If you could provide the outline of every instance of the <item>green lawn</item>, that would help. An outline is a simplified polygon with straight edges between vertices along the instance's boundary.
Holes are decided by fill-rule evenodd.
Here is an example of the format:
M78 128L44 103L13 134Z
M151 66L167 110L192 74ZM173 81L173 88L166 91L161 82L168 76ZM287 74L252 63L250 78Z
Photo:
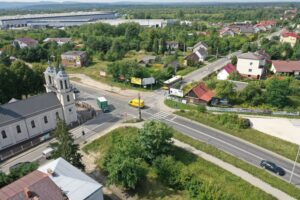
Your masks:
M198 69L197 67L191 67L190 66L183 68L183 69L178 71L176 74L182 76L184 76Z
M173 154L177 161L184 164L184 169L188 171L190 170L194 172L200 180L207 181L214 185L217 185L233 199L251 200L256 199L277 199L262 191L236 176L211 163L188 152L180 148L174 147ZM162 199L167 200L176 199L180 200L186 199L190 199L186 190L179 191L175 191L170 188L163 185L158 181L156 171L150 166L148 166L147 180L142 184L140 185L135 194L136 194L138 199L160 200ZM84 147L84 151L97 153L98 157L97 165L101 170L103 166L103 158L106 154L114 145L114 141L118 140L123 137L132 138L136 137L139 129L131 127L122 127L114 130L110 133L92 142ZM177 138L179 133L174 133Z

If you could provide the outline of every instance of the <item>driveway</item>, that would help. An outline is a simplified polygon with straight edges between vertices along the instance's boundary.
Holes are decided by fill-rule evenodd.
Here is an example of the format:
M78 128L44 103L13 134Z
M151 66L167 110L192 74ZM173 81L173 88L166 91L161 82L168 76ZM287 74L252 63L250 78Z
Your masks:
M290 142L295 143L300 145L300 119L277 118L270 118L254 117L248 116L244 118L249 118L253 125L253 128L264 133L271 135Z

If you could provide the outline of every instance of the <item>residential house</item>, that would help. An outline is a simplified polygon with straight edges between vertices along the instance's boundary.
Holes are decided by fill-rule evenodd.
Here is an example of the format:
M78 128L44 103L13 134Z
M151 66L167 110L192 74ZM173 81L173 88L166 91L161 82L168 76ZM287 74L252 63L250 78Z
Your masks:
M208 54L207 50L203 48L199 48L196 52L193 52L193 53L189 55L184 58L184 64L185 66L190 65L187 63L195 63L204 62L206 58L208 55Z
M166 44L166 49L171 51L176 50L179 48L179 43L175 41L167 41Z
M281 75L300 75L300 61L291 61L277 60L273 60L272 63L271 69L270 69L274 74Z
M261 21L261 22L256 24L255 27L259 28L261 31L265 31L270 30L274 27L276 27L277 23L277 21L275 20L269 20L265 21Z
M156 56L152 56L151 55L147 56L144 56L139 62L139 64L146 66L147 65L154 63L156 59Z
M229 36L234 37L237 33L235 31L228 27L224 27L226 28L221 29L219 33L219 36L222 37Z
M187 103L200 104L205 104L209 103L212 99L214 95L213 91L212 91L206 86L204 82L202 82L200 83L189 91L185 97L187 101Z
M0 199L3 200L59 200L66 200L68 199L64 193L51 179L48 174L49 173L44 173L37 170L32 172L4 187L0 188Z
M48 43L53 42L57 43L60 47L61 46L67 43L71 43L72 39L71 41L71 38L45 38L47 39L43 40L44 43Z
M203 42L199 41L201 42L199 42L193 46L193 51L194 53L198 51L198 50L202 48L203 49L206 51L208 51L208 47L209 48L207 44Z
M285 32L281 34L280 38L280 42L283 43L287 43L291 45L293 47L295 46L298 39L300 39L300 36L293 32Z
M231 74L236 71L236 66L232 65L234 64L229 63L225 66L223 67L225 68L221 69L221 70L217 75L217 79L220 80L227 80L230 74Z
M48 176L65 194L69 200L104 200L103 195L102 188L103 186L94 180L83 172L72 165L62 158L57 158L59 159L54 160L38 168L37 172L38 171L48 175Z
M71 87L68 75L61 68L58 72L54 67L49 66L44 73L45 81L46 93L30 97L24 100L11 101L11 103L4 104L0 106L0 161L5 159L30 147L37 144L50 137L50 132L56 128L57 117L63 120L69 125L77 123L77 113L75 105L75 100L72 85Z
M239 30L240 28L239 33L242 34L249 35L257 33L259 30L254 28L252 25L247 25L245 26L239 26Z
M243 76L251 78L260 79L264 74L266 69L265 68L269 57L260 52L254 52L256 53L250 52L242 54L236 57L238 58L237 65L237 71Z
M18 38L13 41L13 45L15 46L19 46L21 49L26 48L33 48L37 46L39 42L38 41L31 38L25 37L23 38Z
M67 66L80 67L87 65L87 53L84 51L70 51L63 53L61 56L61 62L63 66Z
M285 10L283 17L282 16L281 20L293 20L297 15L298 10L296 9L291 9L289 10Z

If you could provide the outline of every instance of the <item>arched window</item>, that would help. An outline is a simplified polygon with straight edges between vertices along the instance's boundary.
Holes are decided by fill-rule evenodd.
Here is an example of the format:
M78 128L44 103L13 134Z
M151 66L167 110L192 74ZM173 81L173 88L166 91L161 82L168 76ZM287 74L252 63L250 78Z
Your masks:
M47 116L44 116L44 123L47 124L48 122Z
M7 138L6 132L3 130L2 129L1 134L3 139Z
M63 82L64 81L60 80L60 89L63 89Z
M68 94L67 97L67 101L70 102L70 98Z
M21 133L21 130L20 125L17 125L16 127L17 133Z
M50 75L48 77L50 85L51 83L52 85L52 80Z
M36 127L35 124L34 120L32 120L31 123L31 127L34 128Z
M65 89L69 89L68 88L67 80L64 80L65 85Z

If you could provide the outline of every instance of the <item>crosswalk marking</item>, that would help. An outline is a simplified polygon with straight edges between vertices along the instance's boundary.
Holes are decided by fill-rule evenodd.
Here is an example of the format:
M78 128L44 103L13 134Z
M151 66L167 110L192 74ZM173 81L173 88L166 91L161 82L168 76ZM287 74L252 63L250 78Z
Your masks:
M165 119L169 116L171 115L168 113L162 112L158 112L156 113L149 118L150 120L157 119L157 120L161 119Z

